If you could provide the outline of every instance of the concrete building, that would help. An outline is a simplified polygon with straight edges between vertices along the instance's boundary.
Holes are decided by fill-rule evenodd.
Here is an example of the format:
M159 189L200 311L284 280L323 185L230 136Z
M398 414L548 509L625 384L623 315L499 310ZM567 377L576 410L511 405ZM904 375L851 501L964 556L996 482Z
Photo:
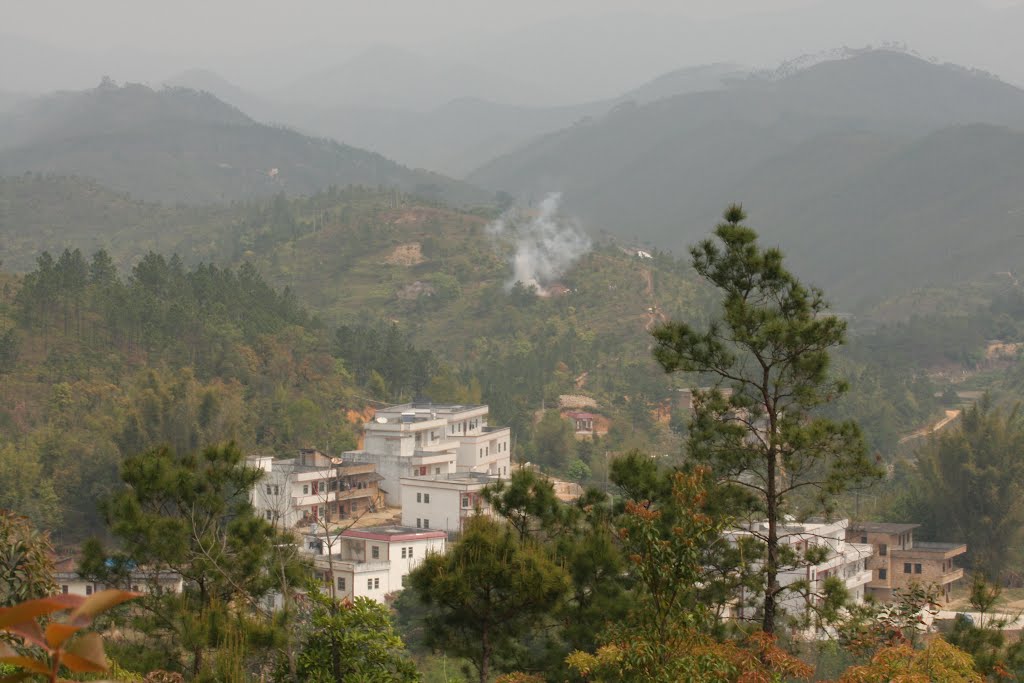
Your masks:
M871 545L847 540L848 519L831 522L785 523L778 526L779 542L791 546L798 556L803 556L810 547L826 548L825 558L817 564L800 566L783 571L778 578L780 585L789 586L801 581L808 582L810 596L823 596L826 579L836 577L843 582L853 603L863 602L866 587L872 578L869 563L873 550ZM788 614L802 614L810 608L804 597L794 590L782 593L780 605ZM767 522L760 522L754 528L740 529L728 532L727 537L737 539L743 536L767 534ZM743 612L750 609L744 607L741 600L735 614L741 618L752 616Z
M487 423L488 407L444 404L410 403L377 410L374 420L364 425L364 444L362 450L346 452L343 459L350 463L373 464L382 478L380 486L388 505L401 505L401 479L411 477L431 477L460 473L476 473L505 478L510 474L510 430L506 427L490 427Z
M871 545L874 551L868 566L872 573L872 580L867 586L867 593L879 601L886 602L891 601L893 589L906 588L913 584L934 584L941 588L943 600L949 602L951 586L963 576L963 569L955 566L954 559L966 553L967 545L962 543L944 543L914 542L913 531L921 525L914 524L865 522L852 525L846 531L847 539Z
M358 518L362 514L379 506L384 501L377 485L380 478L372 464L345 463L341 458L331 458L314 449L301 449L296 458L276 460L268 456L251 456L248 465L263 470L264 474L252 492L252 502L259 515L285 529L314 524L318 521L335 521Z
M490 514L490 508L481 494L484 487L498 479L496 475L470 472L416 477L402 477L401 485L402 524L408 527L428 529L439 529L453 533L461 532L466 518L478 513Z
M159 591L163 593L180 593L183 588L183 579L179 573L167 570L154 570L139 568L132 570L125 585L112 586L87 580L78 573L78 563L75 557L65 557L54 561L54 579L61 593L82 596L89 596L96 592L111 588L146 593Z
M339 534L332 534L329 538L322 533L305 534L302 550L313 556L315 575L326 583L330 582L333 568L333 581L338 598L368 597L382 603L386 602L386 597L402 589L406 576L431 553L444 553L448 536L444 531L419 529L402 526L382 526L347 530Z

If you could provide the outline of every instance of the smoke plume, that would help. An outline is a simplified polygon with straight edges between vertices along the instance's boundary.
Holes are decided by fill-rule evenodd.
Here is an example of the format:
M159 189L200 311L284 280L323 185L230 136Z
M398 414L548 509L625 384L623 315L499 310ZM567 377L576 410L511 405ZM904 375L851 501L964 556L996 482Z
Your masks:
M509 248L512 277L506 284L506 289L510 289L516 282L536 287L538 294L546 295L545 286L560 278L573 263L590 250L591 240L576 222L557 215L561 193L551 193L541 202L535 215L513 208L487 226L487 231L503 246Z

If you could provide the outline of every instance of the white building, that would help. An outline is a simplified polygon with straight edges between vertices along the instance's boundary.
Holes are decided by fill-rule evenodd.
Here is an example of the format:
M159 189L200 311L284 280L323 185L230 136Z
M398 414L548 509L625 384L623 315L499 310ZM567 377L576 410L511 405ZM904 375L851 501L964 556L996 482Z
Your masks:
M487 425L488 406L411 403L378 410L373 421L364 425L364 445L362 450L346 452L343 458L348 462L374 464L382 478L381 487L388 505L401 505L401 478L436 476L460 473L480 473L504 478L510 475L510 430L506 427L491 427Z
M873 573L867 566L873 552L873 545L848 542L846 530L850 520L843 519L833 522L811 522L800 524L788 522L778 526L779 543L791 546L799 557L803 557L809 547L826 548L825 558L819 563L787 569L779 574L778 581L783 588L804 580L808 583L811 600L819 600L824 594L824 585L827 578L836 577L843 581L852 603L863 603L866 585L872 580ZM804 614L809 607L804 596L795 591L784 591L781 595L780 607L790 614ZM737 539L743 536L766 535L768 528L767 522L759 522L753 530L749 528L729 531L727 537ZM745 608L741 602L737 609L737 616L744 617Z
M154 570L142 568L133 569L128 575L125 585L115 586L103 584L88 580L79 574L77 560L71 556L54 561L54 579L62 594L85 596L110 588L146 593L158 591L162 593L180 593L183 588L183 579L179 573L168 570Z
M296 458L276 460L269 456L251 456L248 460L249 465L263 471L263 475L252 491L251 500L257 514L283 529L357 518L369 510L375 510L383 501L378 485L380 478L372 464L344 463L341 458L331 458L314 449L302 449Z
M408 527L428 529L441 529L447 532L461 532L466 518L478 512L490 515L490 507L480 494L483 488L499 478L495 475L467 472L459 473L401 478L401 494L402 524Z
M383 526L347 530L329 539L322 534L306 534L302 550L313 555L315 573L323 581L330 582L332 566L336 598L368 597L384 604L386 596L403 589L405 577L431 553L441 553L445 551L447 535L444 531L418 529L401 526Z

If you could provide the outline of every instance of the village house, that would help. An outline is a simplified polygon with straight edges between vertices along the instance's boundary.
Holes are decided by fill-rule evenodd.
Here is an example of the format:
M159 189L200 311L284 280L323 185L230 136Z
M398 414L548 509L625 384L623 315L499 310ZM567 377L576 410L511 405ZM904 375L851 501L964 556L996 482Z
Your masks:
M281 528L289 529L299 526L357 518L381 505L384 499L378 488L380 477L372 464L345 463L341 458L331 458L315 449L301 449L296 458L276 460L268 456L250 456L248 465L263 470L263 476L252 491L252 503L258 514Z
M475 406L425 403L410 403L378 410L373 421L364 425L364 444L362 450L346 452L343 459L348 463L373 464L381 478L380 487L387 503L394 506L401 505L402 497L401 486L404 478L446 476L452 474L473 473L502 478L510 476L510 430L506 427L492 427L487 425L488 407L484 405Z
M352 529L328 535L321 532L304 534L302 551L313 556L315 575L326 583L331 583L332 574L335 595L340 598L368 597L384 604L387 597L402 589L407 576L430 554L445 552L447 535L444 531L421 529L393 525Z
M842 581L852 602L856 604L862 603L866 593L865 588L872 579L869 563L873 550L870 544L851 541L847 537L848 520L843 519L832 522L785 523L778 526L779 542L789 546L801 557L810 547L826 548L825 558L813 565L804 565L782 571L778 577L779 584L784 587L803 581L808 582L811 596L823 596L827 578L834 577ZM803 596L795 591L782 592L780 606L791 614L803 614L810 607ZM726 533L727 538L734 540L757 533L767 533L767 522L758 522L755 528L736 529ZM742 618L751 616L741 597L733 615Z
M913 584L933 584L940 587L943 601L949 602L952 585L963 577L963 569L955 566L954 559L966 553L967 545L962 543L947 543L915 542L912 532L921 525L916 524L871 522L862 522L849 526L846 533L847 539L871 545L875 551L868 565L872 573L872 580L867 586L867 594L882 602L891 601L893 589L904 589Z
M498 477L481 473L468 472L417 477L405 477L401 479L402 502L402 525L419 529L440 529L454 534L462 531L466 518L478 513L490 514L490 508L481 492L487 485L496 481Z
M78 560L73 557L65 557L54 561L54 580L62 594L85 596L110 588L115 588L145 593L157 592L166 593L180 593L183 588L183 579L179 573L168 570L155 570L144 568L135 568L130 571L124 585L113 586L95 582L82 577L78 572Z

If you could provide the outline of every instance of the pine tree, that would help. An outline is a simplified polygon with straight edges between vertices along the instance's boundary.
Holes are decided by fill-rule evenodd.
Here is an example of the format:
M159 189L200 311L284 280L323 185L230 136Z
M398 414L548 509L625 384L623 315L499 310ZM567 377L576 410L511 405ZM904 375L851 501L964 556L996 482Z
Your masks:
M805 286L783 266L783 255L777 248L761 249L754 231L740 223L746 218L741 206L733 205L724 212L724 221L714 230L717 240L707 239L690 250L694 269L722 294L720 317L701 331L684 322L670 322L652 331L657 343L653 355L667 372L705 373L732 393L719 391L695 392L695 414L689 433L688 452L695 461L707 464L719 480L746 494L745 512L753 522L766 520L766 531L752 525L752 534L764 544L762 629L771 634L776 628L778 599L785 588L778 583L779 573L801 559L786 557L782 520L802 501L808 510L828 513L837 493L879 474L866 455L859 427L854 422L835 422L816 415L815 410L845 392L846 386L829 375L829 350L844 343L846 324L830 313L821 290Z

